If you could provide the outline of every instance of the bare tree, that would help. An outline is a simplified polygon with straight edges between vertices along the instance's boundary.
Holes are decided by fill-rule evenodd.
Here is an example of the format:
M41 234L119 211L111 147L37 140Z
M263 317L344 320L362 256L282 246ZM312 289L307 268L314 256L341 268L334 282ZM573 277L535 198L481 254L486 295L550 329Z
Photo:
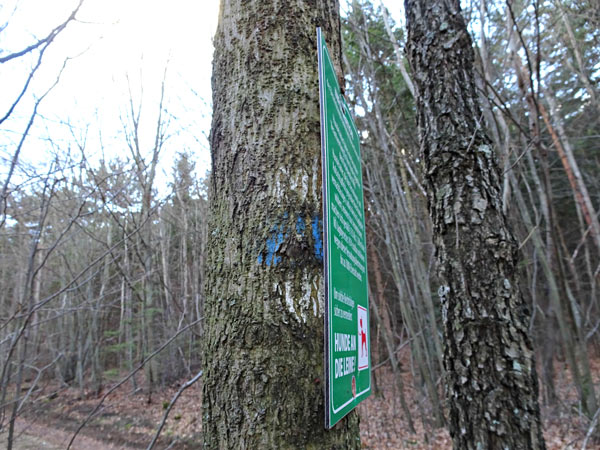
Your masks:
M407 0L405 4L408 33L407 48L416 88L418 122L424 161L426 186L441 285L438 292L442 305L444 337L444 361L449 414L449 427L455 449L545 448L541 427L533 349L528 335L529 311L519 288L516 267L517 246L502 210L501 182L493 146L482 125L482 116L475 83L471 42L458 1L448 0L431 1Z
M16 94L14 100L10 102L5 112L1 113L0 120L0 127L12 115L18 105L23 99L30 88L32 80L42 65L45 53L59 35L67 28L69 24L76 20L77 15L85 0L80 0L74 9L64 21L53 29L44 37L36 41L22 49L0 57L0 65L6 65L19 60L27 56L37 53L37 58L33 66L25 76L22 89ZM56 76L56 81L42 94L35 99L33 107L18 144L13 152L10 162L10 166L0 194L0 230L6 221L6 204L9 187L24 143L38 114L38 110L42 102L53 88L57 85L63 71L69 59L67 58ZM0 34L8 25L8 23L0 28Z

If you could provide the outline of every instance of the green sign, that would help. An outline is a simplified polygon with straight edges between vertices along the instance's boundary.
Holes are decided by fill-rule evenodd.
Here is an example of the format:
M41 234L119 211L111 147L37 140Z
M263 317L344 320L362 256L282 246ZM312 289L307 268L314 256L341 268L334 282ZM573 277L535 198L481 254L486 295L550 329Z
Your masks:
M317 29L320 99L324 210L325 266L326 280L325 313L325 427L331 428L371 393L371 389L368 293L366 245L361 160L358 134L339 86L334 68L320 30Z

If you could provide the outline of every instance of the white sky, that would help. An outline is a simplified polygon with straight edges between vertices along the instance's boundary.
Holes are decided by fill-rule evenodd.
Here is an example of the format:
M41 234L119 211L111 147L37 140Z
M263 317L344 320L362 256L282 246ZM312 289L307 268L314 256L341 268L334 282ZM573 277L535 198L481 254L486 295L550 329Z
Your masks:
M207 137L210 127L212 37L216 26L219 0L86 0L78 16L82 23L72 23L51 47L45 57L42 69L35 77L31 91L39 95L52 84L65 55L72 57L58 85L45 100L35 129L23 150L23 161L40 161L47 151L46 139L50 134L55 140L68 139L67 128L59 121L69 121L83 135L87 134L87 150L99 157L103 145L108 157L125 153L126 147L122 132L129 96L127 79L135 100L143 103L142 126L142 147L151 150L161 78L168 60L167 88L168 108L172 118L169 130L173 134L163 158L162 183L166 182L170 176L174 152L188 148L193 150L198 164L198 174L203 175L210 164ZM19 50L45 34L65 19L77 4L77 0L3 0L0 4L0 25L9 24L0 34L0 55ZM0 115L4 114L21 88L25 75L35 61L22 59L19 63L7 63L0 66ZM32 104L30 100L21 103L11 118L0 127L0 159L9 158L31 112ZM401 1L384 0L397 23L401 18Z

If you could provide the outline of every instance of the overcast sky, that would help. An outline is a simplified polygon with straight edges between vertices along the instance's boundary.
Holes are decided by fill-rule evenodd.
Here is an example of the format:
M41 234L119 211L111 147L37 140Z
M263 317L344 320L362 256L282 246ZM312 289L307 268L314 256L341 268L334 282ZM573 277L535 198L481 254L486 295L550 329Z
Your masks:
M170 174L174 152L187 148L193 150L197 158L199 175L203 175L210 163L207 138L210 126L210 88L212 41L218 14L218 0L86 0L78 16L80 23L72 23L44 57L43 69L36 76L30 90L39 96L53 83L65 56L71 57L58 85L44 101L35 129L23 150L23 161L39 161L48 148L47 136L52 135L57 140L70 138L67 126L59 121L67 121L77 130L80 141L85 139L87 150L95 158L101 157L102 148L123 150L125 146L121 132L126 115L130 92L136 103L142 100L142 146L151 149L161 81L166 66L168 107L171 118L170 128L172 136L163 159L163 183ZM0 4L0 26L8 25L0 34L0 55L19 50L43 35L65 19L79 0L3 0ZM0 71L0 115L4 114L22 87L25 75L35 61L23 58L19 63L3 64ZM0 126L0 158L7 159L12 153L32 108L32 100L21 103L10 120ZM384 1L397 23L401 18L400 2L391 0ZM108 158L115 155L107 150Z

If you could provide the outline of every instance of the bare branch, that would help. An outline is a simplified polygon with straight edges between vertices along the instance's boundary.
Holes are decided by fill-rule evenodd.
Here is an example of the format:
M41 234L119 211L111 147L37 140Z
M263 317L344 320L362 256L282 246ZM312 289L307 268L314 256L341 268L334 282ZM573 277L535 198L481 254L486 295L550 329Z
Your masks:
M42 46L46 46L52 42L69 24L71 22L76 19L77 14L82 5L85 0L80 0L76 7L65 21L51 31L46 37L27 47L20 51L15 52L0 58L0 64L2 64L25 55Z
M175 404L182 393L187 389L197 382L203 374L203 370L200 370L196 375L182 386L172 399L167 408L164 414L161 422L155 434L153 439L149 445L148 444L147 450L152 450L157 441L164 426L171 410Z
M157 349L148 356L133 370L124 378L105 393L96 406L88 415L84 421L79 426L72 437L66 449L69 450L73 444L77 436L86 424L90 421L100 408L104 402L106 398L122 385L126 382L145 366L145 364L151 360L163 350L182 333L203 320L203 318L200 318L176 332L172 337L165 342Z

